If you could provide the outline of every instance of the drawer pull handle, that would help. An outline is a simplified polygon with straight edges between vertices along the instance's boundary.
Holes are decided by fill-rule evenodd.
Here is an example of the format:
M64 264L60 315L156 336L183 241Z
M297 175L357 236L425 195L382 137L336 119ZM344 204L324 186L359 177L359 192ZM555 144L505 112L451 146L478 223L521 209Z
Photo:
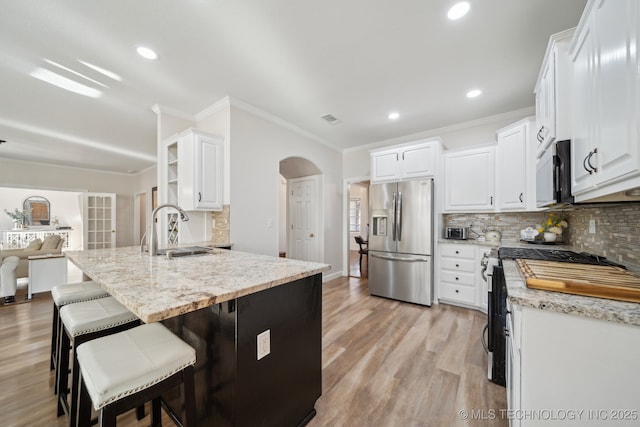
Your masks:
M457 293L459 293L459 290L457 289L454 291Z
M457 278L456 276L455 280L459 280L458 276Z
M456 264L456 267L459 267L459 264Z
M457 254L459 254L459 251L457 250L454 252Z

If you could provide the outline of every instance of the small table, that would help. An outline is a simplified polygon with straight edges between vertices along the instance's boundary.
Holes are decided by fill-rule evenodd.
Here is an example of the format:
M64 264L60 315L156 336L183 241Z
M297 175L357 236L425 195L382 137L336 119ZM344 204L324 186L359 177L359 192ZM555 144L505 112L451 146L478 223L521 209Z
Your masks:
M32 299L32 294L37 293L50 291L53 286L66 283L67 281L67 260L64 254L52 254L48 255L28 256L29 263L28 300Z

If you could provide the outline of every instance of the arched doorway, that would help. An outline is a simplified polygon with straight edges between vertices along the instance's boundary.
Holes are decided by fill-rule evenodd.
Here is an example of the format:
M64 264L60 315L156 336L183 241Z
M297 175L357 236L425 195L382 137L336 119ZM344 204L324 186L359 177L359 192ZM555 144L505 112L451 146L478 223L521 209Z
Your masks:
M312 162L307 159L299 157L289 157L280 161L279 166L280 177L279 242L279 251L281 256L309 261L322 262L324 258L324 220L322 178L321 170Z

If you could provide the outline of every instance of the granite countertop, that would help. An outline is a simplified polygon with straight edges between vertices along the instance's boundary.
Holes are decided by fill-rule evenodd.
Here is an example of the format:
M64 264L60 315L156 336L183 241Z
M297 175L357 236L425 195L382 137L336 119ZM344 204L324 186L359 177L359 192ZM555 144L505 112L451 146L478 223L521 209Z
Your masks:
M532 289L526 287L525 279L522 275L515 260L502 260L507 287L508 299L511 304L568 314L576 315L636 326L640 326L640 303L628 302L548 291Z
M150 257L148 253L140 251L140 246L64 252L68 259L146 323L163 320L267 289L329 270L331 265L218 249L212 249L210 254L168 258L164 256Z

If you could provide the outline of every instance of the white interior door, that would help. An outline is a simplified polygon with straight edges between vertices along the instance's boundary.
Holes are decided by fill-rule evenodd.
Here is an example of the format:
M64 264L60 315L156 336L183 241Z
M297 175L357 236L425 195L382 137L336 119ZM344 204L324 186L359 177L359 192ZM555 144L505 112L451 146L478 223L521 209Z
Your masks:
M111 248L116 246L116 197L114 193L84 193L83 216L84 249L90 249Z
M322 236L322 218L319 195L320 175L293 179L288 181L289 231L288 257L308 261L321 261Z

